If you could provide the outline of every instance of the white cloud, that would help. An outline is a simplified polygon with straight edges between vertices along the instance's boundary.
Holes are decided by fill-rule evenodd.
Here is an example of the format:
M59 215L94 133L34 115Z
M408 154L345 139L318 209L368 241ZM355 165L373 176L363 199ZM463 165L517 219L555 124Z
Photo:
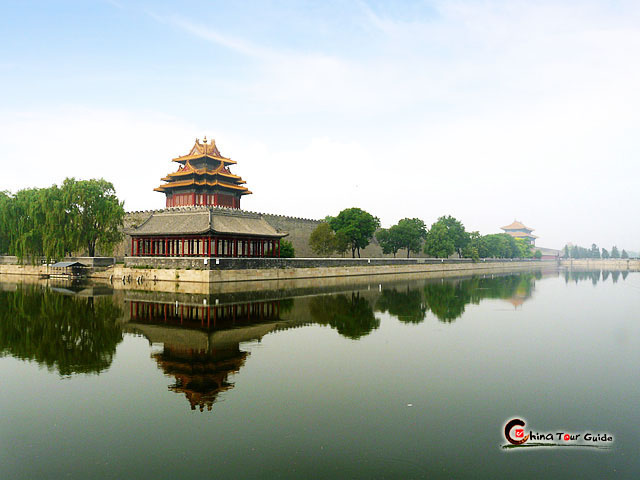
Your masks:
M120 198L125 199L127 209L162 207L162 195L151 191L160 183L160 177L165 175L170 167L170 158L180 155L193 141L196 128L188 122L155 112L135 112L103 109L65 108L49 112L0 112L0 156L3 164L2 185L13 191L23 188L48 186L54 183L59 184L67 177L82 179L103 177L113 183Z

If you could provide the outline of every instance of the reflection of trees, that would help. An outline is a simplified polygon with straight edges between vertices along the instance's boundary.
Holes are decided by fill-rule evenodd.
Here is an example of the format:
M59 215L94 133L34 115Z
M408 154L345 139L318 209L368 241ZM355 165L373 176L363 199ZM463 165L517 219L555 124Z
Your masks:
M496 277L492 278L475 278L453 282L431 283L426 285L423 291L426 305L438 319L444 322L451 322L464 313L466 304L479 304L481 300L488 298L505 299L511 299L520 303L531 296L536 275L530 274L521 274Z
M392 315L396 316L400 321L410 323L420 323L425 319L427 308L423 301L422 295L419 289L411 290L407 287L406 291L400 291L395 289L384 289L382 292L375 305L376 310L383 312L388 312Z
M571 271L567 270L565 273L565 283L572 281L577 284L581 281L586 281L590 280L595 287L600 280L604 282L608 280L609 276L611 275L613 283L617 283L621 275L623 280L628 276L628 271L610 270L578 271Z
M446 322L450 322L461 316L465 309L465 305L471 301L468 288L464 281L454 284L449 282L438 284L427 284L424 289L425 301L429 308L440 321Z
M115 320L122 315L121 309L108 297L96 298L83 298L63 295L36 287L20 287L14 292L0 291L0 356L11 355L22 359L33 360L51 369L56 368L62 376L77 373L99 373L110 366L117 346L123 337L120 324Z
M315 297L310 300L309 308L312 319L316 322L323 325L328 325L337 330L343 336L353 339L357 339L369 333L379 327L379 320L375 318L372 307L365 298L360 297L359 293L355 292L348 296L343 294L337 295L327 295Z

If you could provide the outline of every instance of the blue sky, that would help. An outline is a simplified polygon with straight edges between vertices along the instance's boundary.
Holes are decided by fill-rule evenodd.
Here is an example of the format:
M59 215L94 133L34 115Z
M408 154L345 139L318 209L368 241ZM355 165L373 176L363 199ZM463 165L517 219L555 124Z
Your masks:
M222 153L238 162L233 171L243 177L254 194L242 200L245 209L319 219L357 205L378 216L386 227L405 217L420 217L430 225L440 215L453 214L470 229L492 234L515 218L536 229L539 245L560 248L567 242L640 250L640 227L637 223L640 84L640 8L636 2L579 1L269 2L110 1L3 2L0 18L0 161L3 165L0 189L8 190L59 183L68 175L80 178L103 177L113 182L128 211L162 207L163 195L152 191L174 166L169 159L188 151L196 137L214 137Z

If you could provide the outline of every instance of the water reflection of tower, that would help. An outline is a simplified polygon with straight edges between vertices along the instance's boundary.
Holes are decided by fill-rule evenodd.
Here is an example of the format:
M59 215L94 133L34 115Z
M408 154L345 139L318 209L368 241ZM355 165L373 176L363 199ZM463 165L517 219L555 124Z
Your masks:
M130 301L130 329L145 336L152 343L163 343L163 351L152 355L164 373L175 378L175 383L169 386L170 390L184 394L193 410L211 410L220 393L234 387L228 376L239 372L250 353L240 350L240 343L260 339L267 333L277 328L280 317L280 301L257 302L223 305L179 304L139 301Z
M229 375L237 373L245 362L248 352L241 351L238 344L232 345L225 349L217 348L213 351L174 348L165 344L164 350L160 353L153 354L153 356L164 373L175 377L175 383L169 386L170 390L179 393L183 393L189 402L193 411L198 407L202 412L205 407L210 411L219 394L233 387L233 384L228 381Z

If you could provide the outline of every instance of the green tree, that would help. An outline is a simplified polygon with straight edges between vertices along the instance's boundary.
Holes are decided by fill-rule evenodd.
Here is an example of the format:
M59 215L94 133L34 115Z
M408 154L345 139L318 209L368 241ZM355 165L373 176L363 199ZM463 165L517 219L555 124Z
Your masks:
M335 241L335 234L328 223L325 222L321 223L314 229L309 238L309 246L314 253L321 256L326 257L335 251L336 242Z
M608 251L604 248L602 248L602 259L606 259L610 258L610 255Z
M425 244L425 253L432 257L441 258L446 258L455 252L455 245L447 227L443 222L435 222L427 233Z
M369 243L380 223L378 218L359 208L356 207L343 210L339 213L337 217L330 218L329 223L333 230L338 234L342 234L349 242L351 249L353 258L355 258L356 250L360 258L360 249L366 247Z
M9 193L4 191L0 191L0 255L7 254L9 253L10 236L11 226L9 218L10 218L10 211L12 199Z
M533 255L535 259L540 260L542 258L542 254L540 250L536 250L535 254Z
M280 242L280 258L294 258L295 256L295 250L291 242L286 240L281 239Z
M463 257L468 258L472 258L474 262L478 260L480 256L479 251L481 239L482 237L478 231L469 232L469 242L467 246L463 251Z
M344 257L346 253L350 247L350 242L346 235L342 232L336 232L334 239L334 251L338 254L342 255Z
M534 255L532 246L527 240L520 238L515 239L515 240L518 251L518 258L530 258ZM535 251L538 252L538 250Z
M620 258L620 254L618 249L617 246L614 245L611 250L611 255L610 253L611 258L615 259Z
M621 254L621 258L624 259L628 259L629 257L628 253L623 249Z
M462 257L462 253L465 247L469 244L470 240L469 234L466 232L463 224L452 216L442 216L437 221L442 223L447 227L448 233L454 244L455 250L461 258Z
M73 233L72 242L76 248L86 248L89 256L95 256L97 243L104 252L110 252L113 248L123 237L121 229L125 213L122 203L117 198L112 184L103 179L94 179L77 181L72 178L66 178L62 186L64 202L69 209L70 228Z
M504 233L499 234L492 234L481 237L479 241L479 256L483 258L512 258L517 257L520 253L515 239L511 235Z
M375 234L377 240L382 249L383 253L386 254L392 253L395 259L397 253L401 246L398 236L394 234L392 234L391 229L379 229Z
M591 257L594 258L600 258L600 250L596 244L594 243L593 242L591 249Z
M390 235L397 240L397 243L407 250L407 258L410 258L410 252L419 253L422 247L422 242L426 237L427 232L426 227L423 221L417 218L406 218L401 220L395 225L390 228Z

